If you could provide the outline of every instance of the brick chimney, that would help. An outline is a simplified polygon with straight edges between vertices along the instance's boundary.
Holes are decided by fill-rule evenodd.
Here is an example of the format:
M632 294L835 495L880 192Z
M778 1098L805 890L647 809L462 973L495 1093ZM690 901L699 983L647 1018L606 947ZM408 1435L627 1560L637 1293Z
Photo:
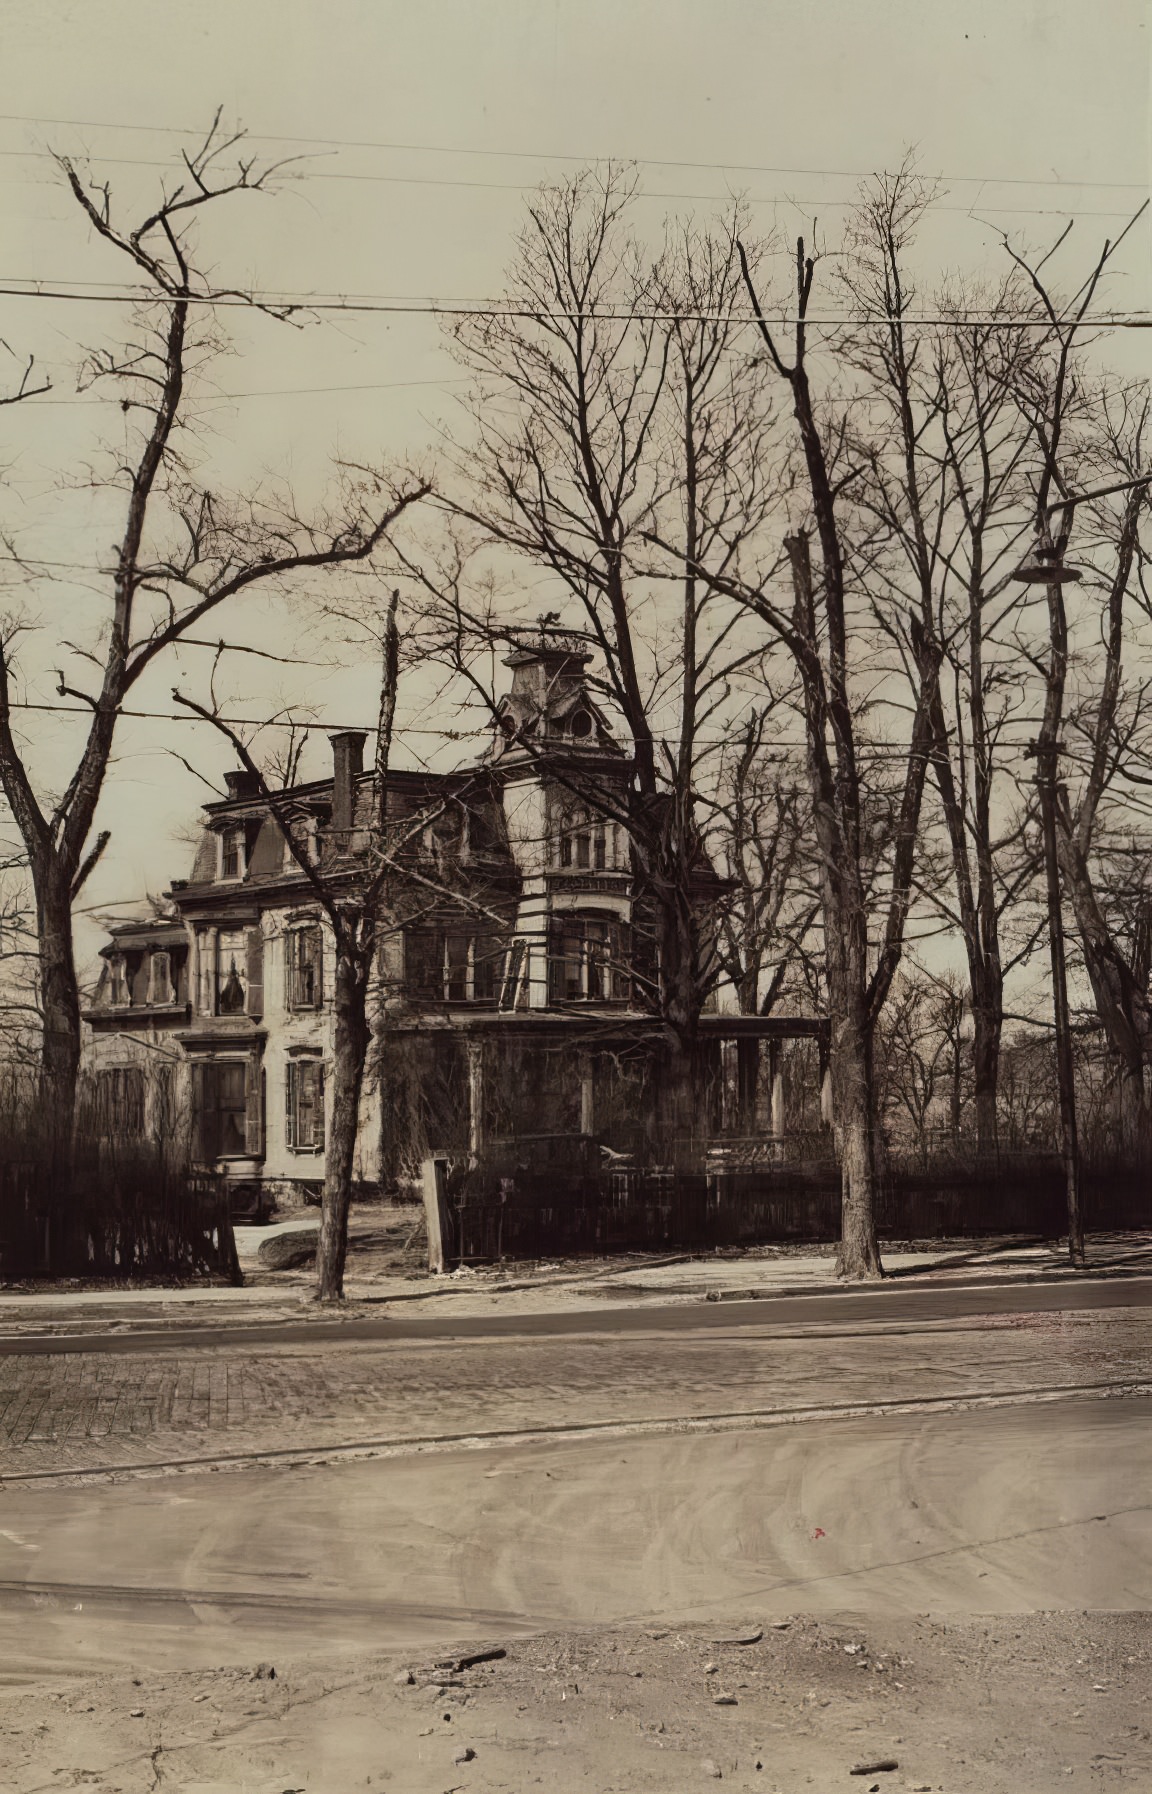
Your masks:
M356 780L362 775L366 731L346 731L330 736L333 755L333 793L331 826L335 833L349 833L353 824Z
M236 800L252 798L257 795L259 787L258 780L254 774L244 769L228 771L223 775L229 799Z

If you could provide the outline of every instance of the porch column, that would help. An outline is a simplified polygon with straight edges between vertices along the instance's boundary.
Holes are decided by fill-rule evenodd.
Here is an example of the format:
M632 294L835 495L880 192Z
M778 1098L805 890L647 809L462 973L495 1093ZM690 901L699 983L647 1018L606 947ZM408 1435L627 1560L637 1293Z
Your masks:
M775 1156L782 1158L784 1149L785 1119L784 1086L782 1060L782 1041L774 1038L769 1044L770 1108L770 1132L774 1142Z
M756 1115L760 1057L760 1040L754 1037L750 1038L739 1037L737 1043L738 1126L741 1135L753 1135L756 1130Z
M215 1013L216 995L219 989L219 931L217 926L211 925L204 931L202 952L200 956L201 985L200 1009L202 1014L210 1015Z
M580 1130L582 1135L589 1136L595 1132L594 1078L591 1055L581 1054L578 1061L580 1084Z
M832 1126L834 1121L830 1067L830 1055L828 1041L822 1038L819 1043L820 1087L820 1105L822 1122L827 1126Z
M196 928L189 926L187 930L189 945L187 968L187 996L191 1012L195 1014L199 1012L201 995L200 982L200 964L199 935Z
M471 1156L478 1157L485 1143L484 1088L484 1043L482 1039L469 1038L467 1044L468 1074L469 1151Z

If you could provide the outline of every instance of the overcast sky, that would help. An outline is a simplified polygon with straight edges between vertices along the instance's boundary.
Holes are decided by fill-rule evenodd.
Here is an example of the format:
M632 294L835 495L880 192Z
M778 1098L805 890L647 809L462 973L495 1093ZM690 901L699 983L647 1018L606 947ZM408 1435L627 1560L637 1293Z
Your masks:
M897 164L910 146L946 186L922 250L935 268L997 266L997 229L1046 243L1072 215L1086 256L1139 205L1149 185L1149 34L1142 0L947 0L475 0L470 3L298 0L2 0L5 114L0 120L0 206L5 284L122 281L114 253L92 239L46 152L87 153L127 207L152 193L173 156L221 105L266 155L306 157L278 198L238 201L205 244L222 280L271 290L368 298L465 300L497 294L527 189L584 161L609 156L637 160L653 231L670 212L716 208L734 191L748 194L759 229L836 228L859 177ZM295 330L264 320L243 323L233 355L215 367L203 449L218 477L248 485L270 471L289 474L301 499L316 498L333 454L379 459L425 453L460 389L434 317L374 313ZM60 639L83 635L101 608L99 565L116 533L116 513L85 489L86 471L102 440L116 442L116 408L74 392L78 344L113 340L122 322L108 305L3 297L0 337L52 373L51 397L5 412L0 527L53 569L16 597L45 621L28 646L29 698L50 698ZM208 793L165 749L172 743L216 780L225 757L207 729L126 722L102 817L113 843L85 898L116 913L187 870L188 849L176 837ZM370 722L374 669L353 655L350 667L239 669L230 688L260 704L271 688L316 705L328 723ZM71 721L27 711L27 738L44 786L51 786L74 747ZM1109 300L1132 311L1152 308L1148 230L1142 225L1127 245ZM239 624L249 641L294 651L299 616L252 604ZM178 675L195 690L207 657L192 650L150 682L146 699L164 705ZM1115 352L1125 369L1147 372L1149 336L1129 335Z

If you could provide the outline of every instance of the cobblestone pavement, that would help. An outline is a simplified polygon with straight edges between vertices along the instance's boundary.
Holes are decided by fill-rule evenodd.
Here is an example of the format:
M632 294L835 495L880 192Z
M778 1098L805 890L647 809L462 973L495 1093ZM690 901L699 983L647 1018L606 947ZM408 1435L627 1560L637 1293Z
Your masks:
M601 1422L630 1422L815 1407L1152 1381L1152 1346L1146 1310L1119 1308L1105 1311L1013 1314L912 1329L874 1326L792 1334L746 1326L704 1335L487 1339L468 1341L295 1344L277 1347L194 1347L137 1355L73 1353L0 1359L0 1436L4 1476L136 1465L176 1459Z

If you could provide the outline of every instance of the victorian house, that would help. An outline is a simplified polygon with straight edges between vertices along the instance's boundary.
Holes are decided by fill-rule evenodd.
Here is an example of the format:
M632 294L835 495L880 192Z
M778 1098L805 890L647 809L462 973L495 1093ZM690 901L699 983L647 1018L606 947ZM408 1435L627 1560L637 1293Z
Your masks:
M651 1120L654 1040L647 930L636 903L626 801L631 768L587 682L588 653L571 645L533 645L511 653L512 687L502 703L492 744L471 766L450 774L390 773L386 827L398 867L382 934L372 1050L361 1119L358 1174L366 1187L411 1180L429 1149L476 1151L493 1139L593 1137L620 1151L636 1145ZM238 1191L262 1200L315 1195L322 1180L332 965L328 926L281 824L322 868L339 862L353 880L371 846L372 773L363 769L364 733L332 735L332 775L278 795L276 819L246 773L229 774L227 798L207 805L191 875L172 881L162 917L113 929L88 1020L86 1076L96 1114L110 1131L177 1135L195 1163L222 1172ZM820 1026L711 1017L708 1032L760 1040ZM745 1043L737 1125L757 1125L756 1069L749 1084ZM700 901L715 901L716 881L703 869Z

